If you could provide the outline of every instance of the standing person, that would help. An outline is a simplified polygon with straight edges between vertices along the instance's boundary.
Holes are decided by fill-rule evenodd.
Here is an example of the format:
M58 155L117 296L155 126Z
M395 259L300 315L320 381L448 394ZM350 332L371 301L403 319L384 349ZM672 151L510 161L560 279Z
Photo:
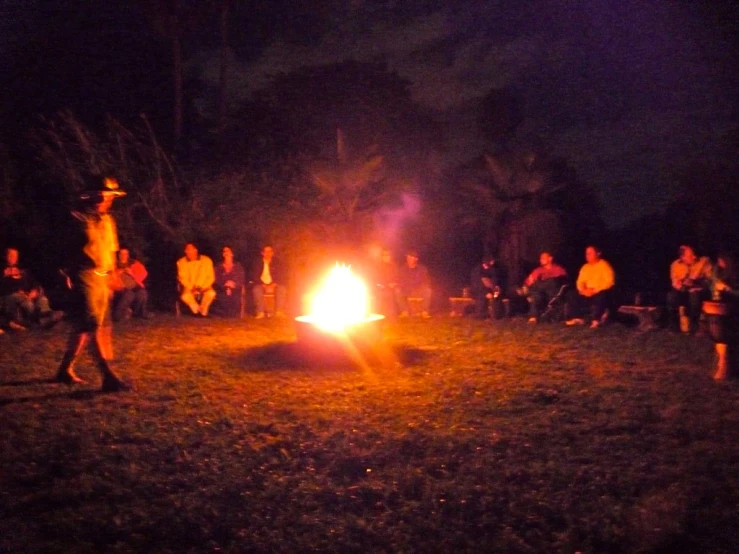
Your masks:
M286 288L284 284L284 277L280 262L274 258L274 248L270 245L265 245L261 251L261 257L253 266L250 276L253 287L252 291L256 309L256 319L263 319L266 314L266 308L265 295L269 294L274 295L276 317L285 317Z
M56 381L71 385L85 382L74 373L74 363L88 342L92 356L103 378L102 392L118 392L131 390L131 386L120 379L109 365L113 357L110 305L111 291L109 281L115 269L115 260L118 242L115 220L109 212L114 199L125 195L114 178L94 175L86 178L86 190L80 195L80 208L71 213L74 219L76 250L67 269L68 283L73 293L73 328L66 351L56 375Z
M116 269L116 281L117 289L114 296L113 321L120 321L126 318L130 309L133 316L146 319L150 316L147 310L148 294L144 281L147 277L148 273L144 265L138 260L131 257L130 250L126 247L122 247L118 253L118 261Z
M233 251L230 246L224 246L222 250L222 261L215 268L215 281L214 285L217 294L215 308L226 317L237 317L241 310L241 293L245 283L245 275L243 267L239 262L235 262Z
M591 245L586 248L585 253L586 262L582 267L579 273L576 284L577 289L570 297L566 309L568 315L567 326L585 324L583 316L586 311L590 311L591 323L591 328L596 328L605 323L609 315L612 289L615 284L615 277L613 269L609 263L602 258L602 252L596 247Z
M215 277L213 262L208 256L199 254L198 250L193 243L187 243L184 250L185 256L177 260L177 268L178 282L180 286L180 300L189 307L193 315L208 316L210 306L217 294L213 288Z
M475 299L477 318L484 319L489 316L488 303L489 301L491 306L495 307L494 303L500 302L500 282L496 265L496 261L493 256L488 256L478 265L471 271L471 289L472 295Z
M565 283L567 276L566 270L561 266L555 263L553 256L547 251L541 253L540 258L540 266L533 270L524 282L524 290L526 294L530 309L529 314L529 323L537 323L542 314L543 310L548 306L550 302L559 292L561 288Z
M709 285L713 272L710 260L706 257L698 257L691 246L684 245L679 247L679 258L672 262L670 270L671 289L667 297L667 305L671 328L680 328L683 332L688 333L697 328L702 308L702 302L710 296Z
M432 292L430 279L428 270L426 266L419 263L419 256L416 250L409 250L406 256L406 264L399 269L398 282L396 289L396 300L401 312L399 317L409 317L409 311L408 298L411 297L421 298L421 318L430 318L429 310Z

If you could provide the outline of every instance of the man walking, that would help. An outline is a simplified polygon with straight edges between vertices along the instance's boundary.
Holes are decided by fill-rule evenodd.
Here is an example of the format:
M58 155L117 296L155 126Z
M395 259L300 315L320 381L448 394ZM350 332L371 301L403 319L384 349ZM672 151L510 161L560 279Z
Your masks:
M75 250L68 271L68 283L73 293L71 320L73 325L67 348L56 375L56 380L69 385L85 383L74 371L75 361L88 343L92 357L103 378L102 392L118 392L131 390L131 386L120 379L109 365L113 357L110 297L111 293L109 281L114 271L118 241L115 222L109 211L115 198L126 195L119 188L116 180L110 177L90 176L86 180L86 189L80 196L79 209L72 212L75 226Z

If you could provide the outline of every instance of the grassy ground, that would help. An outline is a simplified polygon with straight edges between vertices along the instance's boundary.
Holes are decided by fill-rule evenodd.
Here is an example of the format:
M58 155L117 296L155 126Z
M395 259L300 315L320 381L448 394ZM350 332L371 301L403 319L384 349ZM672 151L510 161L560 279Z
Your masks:
M48 382L64 347L65 329L0 337L0 552L295 552L299 551L386 552L739 552L739 435L738 384L718 385L711 380L712 346L707 340L662 333L640 334L619 326L596 330L437 318L387 326L386 337L395 362L363 369L314 359L294 345L291 322L177 319L163 316L151 322L121 324L117 329L118 368L138 386L134 394L98 395L99 379L86 357L78 371L91 385L72 390Z

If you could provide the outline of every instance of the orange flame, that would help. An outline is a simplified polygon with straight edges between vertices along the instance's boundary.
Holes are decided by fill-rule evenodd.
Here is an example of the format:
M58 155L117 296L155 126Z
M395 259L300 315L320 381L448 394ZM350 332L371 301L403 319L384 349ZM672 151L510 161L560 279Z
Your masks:
M364 321L369 313L369 302L367 288L363 281L352 273L350 266L338 264L330 271L314 294L312 302L311 318L315 325L325 331L336 333L342 331L348 326Z

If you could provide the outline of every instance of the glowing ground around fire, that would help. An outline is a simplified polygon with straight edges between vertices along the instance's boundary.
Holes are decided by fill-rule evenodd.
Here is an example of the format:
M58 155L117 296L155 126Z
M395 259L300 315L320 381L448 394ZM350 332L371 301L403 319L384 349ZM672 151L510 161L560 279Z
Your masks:
M87 361L78 371L93 384L74 391L42 381L52 374L64 346L64 330L0 338L0 552L266 552L323 550L349 552L392 551L611 552L736 552L739 442L738 385L717 386L711 379L711 342L663 333L639 334L617 326L597 331L541 326L534 328L518 321L494 324L441 318L387 325L383 335L395 357L392 364L364 367L316 364L297 344L292 321L229 321L160 317L152 322L120 325L116 339L120 367L137 383L137 393L114 396L98 396L96 376Z

